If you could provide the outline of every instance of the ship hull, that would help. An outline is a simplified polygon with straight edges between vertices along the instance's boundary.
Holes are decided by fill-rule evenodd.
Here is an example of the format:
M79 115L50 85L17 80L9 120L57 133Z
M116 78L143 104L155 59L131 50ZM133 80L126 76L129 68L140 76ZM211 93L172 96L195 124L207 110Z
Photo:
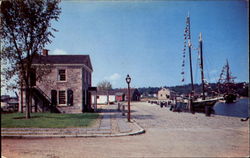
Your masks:
M235 94L226 94L224 97L225 103L234 103L236 101L237 97Z
M206 112L206 110L214 111L213 110L213 106L216 104L217 100L213 99L209 100L195 101L193 103L193 110L196 112Z

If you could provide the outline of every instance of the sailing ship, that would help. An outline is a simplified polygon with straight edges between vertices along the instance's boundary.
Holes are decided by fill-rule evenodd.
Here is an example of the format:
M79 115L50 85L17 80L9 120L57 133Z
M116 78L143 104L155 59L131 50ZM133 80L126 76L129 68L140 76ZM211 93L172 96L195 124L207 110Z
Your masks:
M218 81L218 92L221 94L223 94L223 97L225 101L225 103L234 103L236 101L237 97L237 95L235 91L234 90L235 85L234 80L237 77L233 77L231 72L230 69L228 60L226 60L226 64L223 67L221 72L220 77Z
M202 90L201 99L199 100L194 98L194 87L193 78L192 59L192 54L191 52L193 48L191 41L191 34L190 23L190 19L189 14L186 19L186 26L184 32L184 44L183 55L182 70L181 74L183 75L182 82L184 82L184 75L185 57L186 45L188 41L188 45L189 63L190 70L191 86L191 92L189 96L189 100L188 103L184 103L184 104L188 104L188 109L192 112L198 111L199 112L211 111L213 106L214 106L218 99L219 98L206 98L205 91L205 84L203 62L203 52L202 48L203 44L202 38L202 34L200 32L199 39L199 45L198 52L200 59L201 80L202 84Z

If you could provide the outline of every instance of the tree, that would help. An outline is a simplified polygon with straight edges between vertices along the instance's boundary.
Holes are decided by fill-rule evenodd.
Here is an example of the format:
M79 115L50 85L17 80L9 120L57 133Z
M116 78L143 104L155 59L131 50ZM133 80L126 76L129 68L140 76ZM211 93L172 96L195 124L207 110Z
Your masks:
M7 63L7 67L2 71L7 81L8 80L18 75L18 80L20 85L22 83L25 89L26 97L26 118L30 118L30 110L31 90L32 86L31 82L32 72L32 64L33 58L41 53L46 44L51 43L50 37L54 37L51 31L58 31L51 27L51 20L59 20L59 15L61 11L58 0L10 0L8 1L2 1L0 5L1 5L1 42L3 45L1 51L1 62Z
M98 90L100 90L107 91L112 90L112 84L108 81L105 80L97 84Z
M112 90L112 84L108 81L105 80L99 83L98 84L97 86L98 90L106 91L107 95L107 102L109 106L109 91Z

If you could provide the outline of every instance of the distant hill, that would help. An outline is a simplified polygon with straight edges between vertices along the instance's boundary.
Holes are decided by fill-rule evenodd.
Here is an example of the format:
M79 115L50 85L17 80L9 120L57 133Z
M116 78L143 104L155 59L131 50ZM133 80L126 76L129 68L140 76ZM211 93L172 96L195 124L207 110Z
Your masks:
M168 86L164 86L164 87L174 91L178 94L184 94L186 95L190 93L191 89L191 84L189 84L187 85ZM248 91L249 83L241 82L240 83L236 83L234 86L234 91L241 96L247 97L248 95ZM139 92L142 94L147 95L151 95L156 93L162 88L160 87L144 87L142 88L138 88ZM210 95L215 92L218 92L218 88L217 83L211 83L207 85L205 89L208 94L209 95ZM200 84L194 84L194 88L196 93L201 93L202 91L202 85ZM220 91L225 91L225 87L224 89L220 89Z

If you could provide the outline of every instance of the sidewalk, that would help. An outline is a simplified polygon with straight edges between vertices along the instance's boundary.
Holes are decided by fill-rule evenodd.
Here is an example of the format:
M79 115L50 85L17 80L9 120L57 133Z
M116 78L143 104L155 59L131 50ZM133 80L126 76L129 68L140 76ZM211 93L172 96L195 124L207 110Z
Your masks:
M16 138L37 138L60 137L111 137L122 136L142 134L146 131L138 125L134 120L131 120L131 122L127 122L127 118L126 116L122 116L122 112L117 111L117 105L105 105L107 106L102 106L100 110L100 114L102 117L98 126L94 128L1 128L1 137Z

